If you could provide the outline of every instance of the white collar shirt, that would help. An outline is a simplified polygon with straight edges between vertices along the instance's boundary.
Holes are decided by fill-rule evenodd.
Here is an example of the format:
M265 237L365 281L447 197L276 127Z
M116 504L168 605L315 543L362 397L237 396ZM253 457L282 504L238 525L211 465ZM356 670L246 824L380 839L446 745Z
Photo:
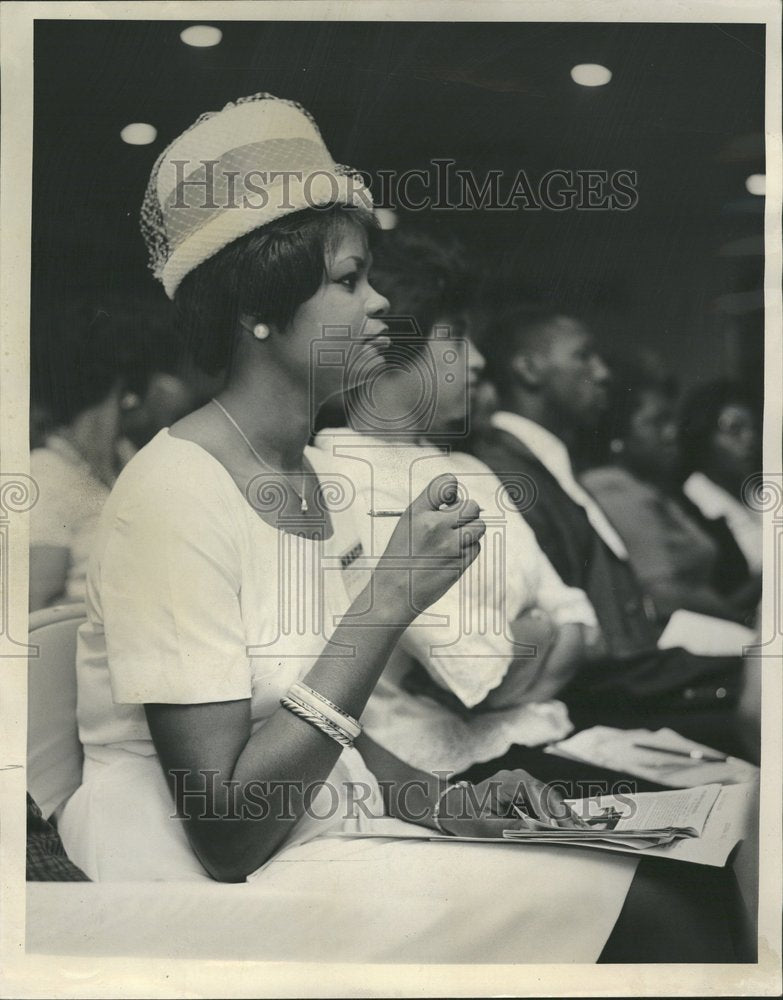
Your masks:
M566 494L584 510L590 524L602 540L619 559L628 560L628 553L626 547L620 536L595 500L578 482L574 475L570 458L566 445L554 434L539 424L521 415L505 411L498 411L490 418L493 426L510 434L527 447L552 475Z

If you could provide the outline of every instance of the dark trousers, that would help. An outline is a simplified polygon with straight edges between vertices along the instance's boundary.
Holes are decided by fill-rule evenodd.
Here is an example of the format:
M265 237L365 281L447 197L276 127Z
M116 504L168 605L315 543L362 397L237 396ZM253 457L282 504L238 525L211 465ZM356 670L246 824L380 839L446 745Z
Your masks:
M577 729L600 725L628 728L658 728L669 726L688 737L733 755L744 756L742 744L734 727L733 714L741 683L742 665L738 657L701 657L676 648L667 650L652 650L631 658L603 660L584 666L559 696L568 706L570 715Z

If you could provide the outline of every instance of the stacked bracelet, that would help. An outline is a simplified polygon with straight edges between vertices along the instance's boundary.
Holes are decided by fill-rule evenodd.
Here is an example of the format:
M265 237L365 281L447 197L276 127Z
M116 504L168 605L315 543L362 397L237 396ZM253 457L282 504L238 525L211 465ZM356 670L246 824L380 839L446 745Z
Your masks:
M450 835L442 827L440 821L440 812L443 801L447 793L458 787L467 788L471 787L469 782L461 780L443 789L439 795L431 814L433 822L438 832L444 835Z
M361 733L361 726L356 720L313 689L300 683L294 683L289 690L287 695L280 700L281 705L295 715L321 731L343 747L352 748L355 740Z
M362 728L358 721L321 694L301 681L293 683L289 691L289 696L310 705L329 720L336 727L343 730L354 740L360 736Z

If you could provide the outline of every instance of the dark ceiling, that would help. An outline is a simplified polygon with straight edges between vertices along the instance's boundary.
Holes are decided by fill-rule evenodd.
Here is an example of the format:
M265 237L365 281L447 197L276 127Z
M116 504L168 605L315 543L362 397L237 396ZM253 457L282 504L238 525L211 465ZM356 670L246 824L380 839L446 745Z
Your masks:
M432 213L431 222L457 230L489 266L488 292L494 299L513 290L558 299L589 317L610 343L625 340L658 349L689 379L737 368L751 380L761 365L762 324L759 303L764 200L746 193L745 177L764 172L764 25L743 24L214 22L224 33L220 46L202 49L185 46L178 36L185 22L36 21L35 76L33 302L48 303L96 284L116 291L148 281L137 216L150 167L161 148L205 110L216 110L237 97L263 90L299 101L312 112L335 158L368 171L422 167L442 156L479 175L501 169L510 181L520 168L534 181L548 170L636 170L639 200L633 211L533 210ZM611 84L598 88L579 88L568 75L572 65L586 62L602 63L613 71ZM149 146L129 146L119 139L123 125L140 121L154 124L159 138Z

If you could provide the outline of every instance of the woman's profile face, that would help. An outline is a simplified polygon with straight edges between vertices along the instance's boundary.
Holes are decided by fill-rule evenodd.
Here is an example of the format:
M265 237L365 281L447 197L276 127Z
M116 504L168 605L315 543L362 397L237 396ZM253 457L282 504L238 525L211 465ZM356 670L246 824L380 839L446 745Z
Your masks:
M393 429L402 433L419 435L441 435L468 425L472 399L486 361L469 338L466 322L459 316L449 316L434 323L426 339L416 336L412 338L416 346L405 339L396 339L385 356L383 365L375 370L375 376L355 402L354 419L358 418L366 432L388 433Z
M630 465L645 474L670 473L675 469L678 459L676 413L674 401L664 393L654 390L645 390L640 395L638 407L631 417L624 441L624 453Z
M310 388L310 398L317 403L336 393L349 389L368 379L382 362L381 352L390 343L384 335L387 328L383 316L389 309L388 301L369 284L368 275L371 259L365 233L358 225L344 222L331 249L326 252L324 281L314 295L299 306L279 341L285 364L306 374Z
M757 470L759 442L756 422L753 414L747 406L738 403L725 405L719 414L711 441L711 458L713 466L726 474L736 478L750 475Z

